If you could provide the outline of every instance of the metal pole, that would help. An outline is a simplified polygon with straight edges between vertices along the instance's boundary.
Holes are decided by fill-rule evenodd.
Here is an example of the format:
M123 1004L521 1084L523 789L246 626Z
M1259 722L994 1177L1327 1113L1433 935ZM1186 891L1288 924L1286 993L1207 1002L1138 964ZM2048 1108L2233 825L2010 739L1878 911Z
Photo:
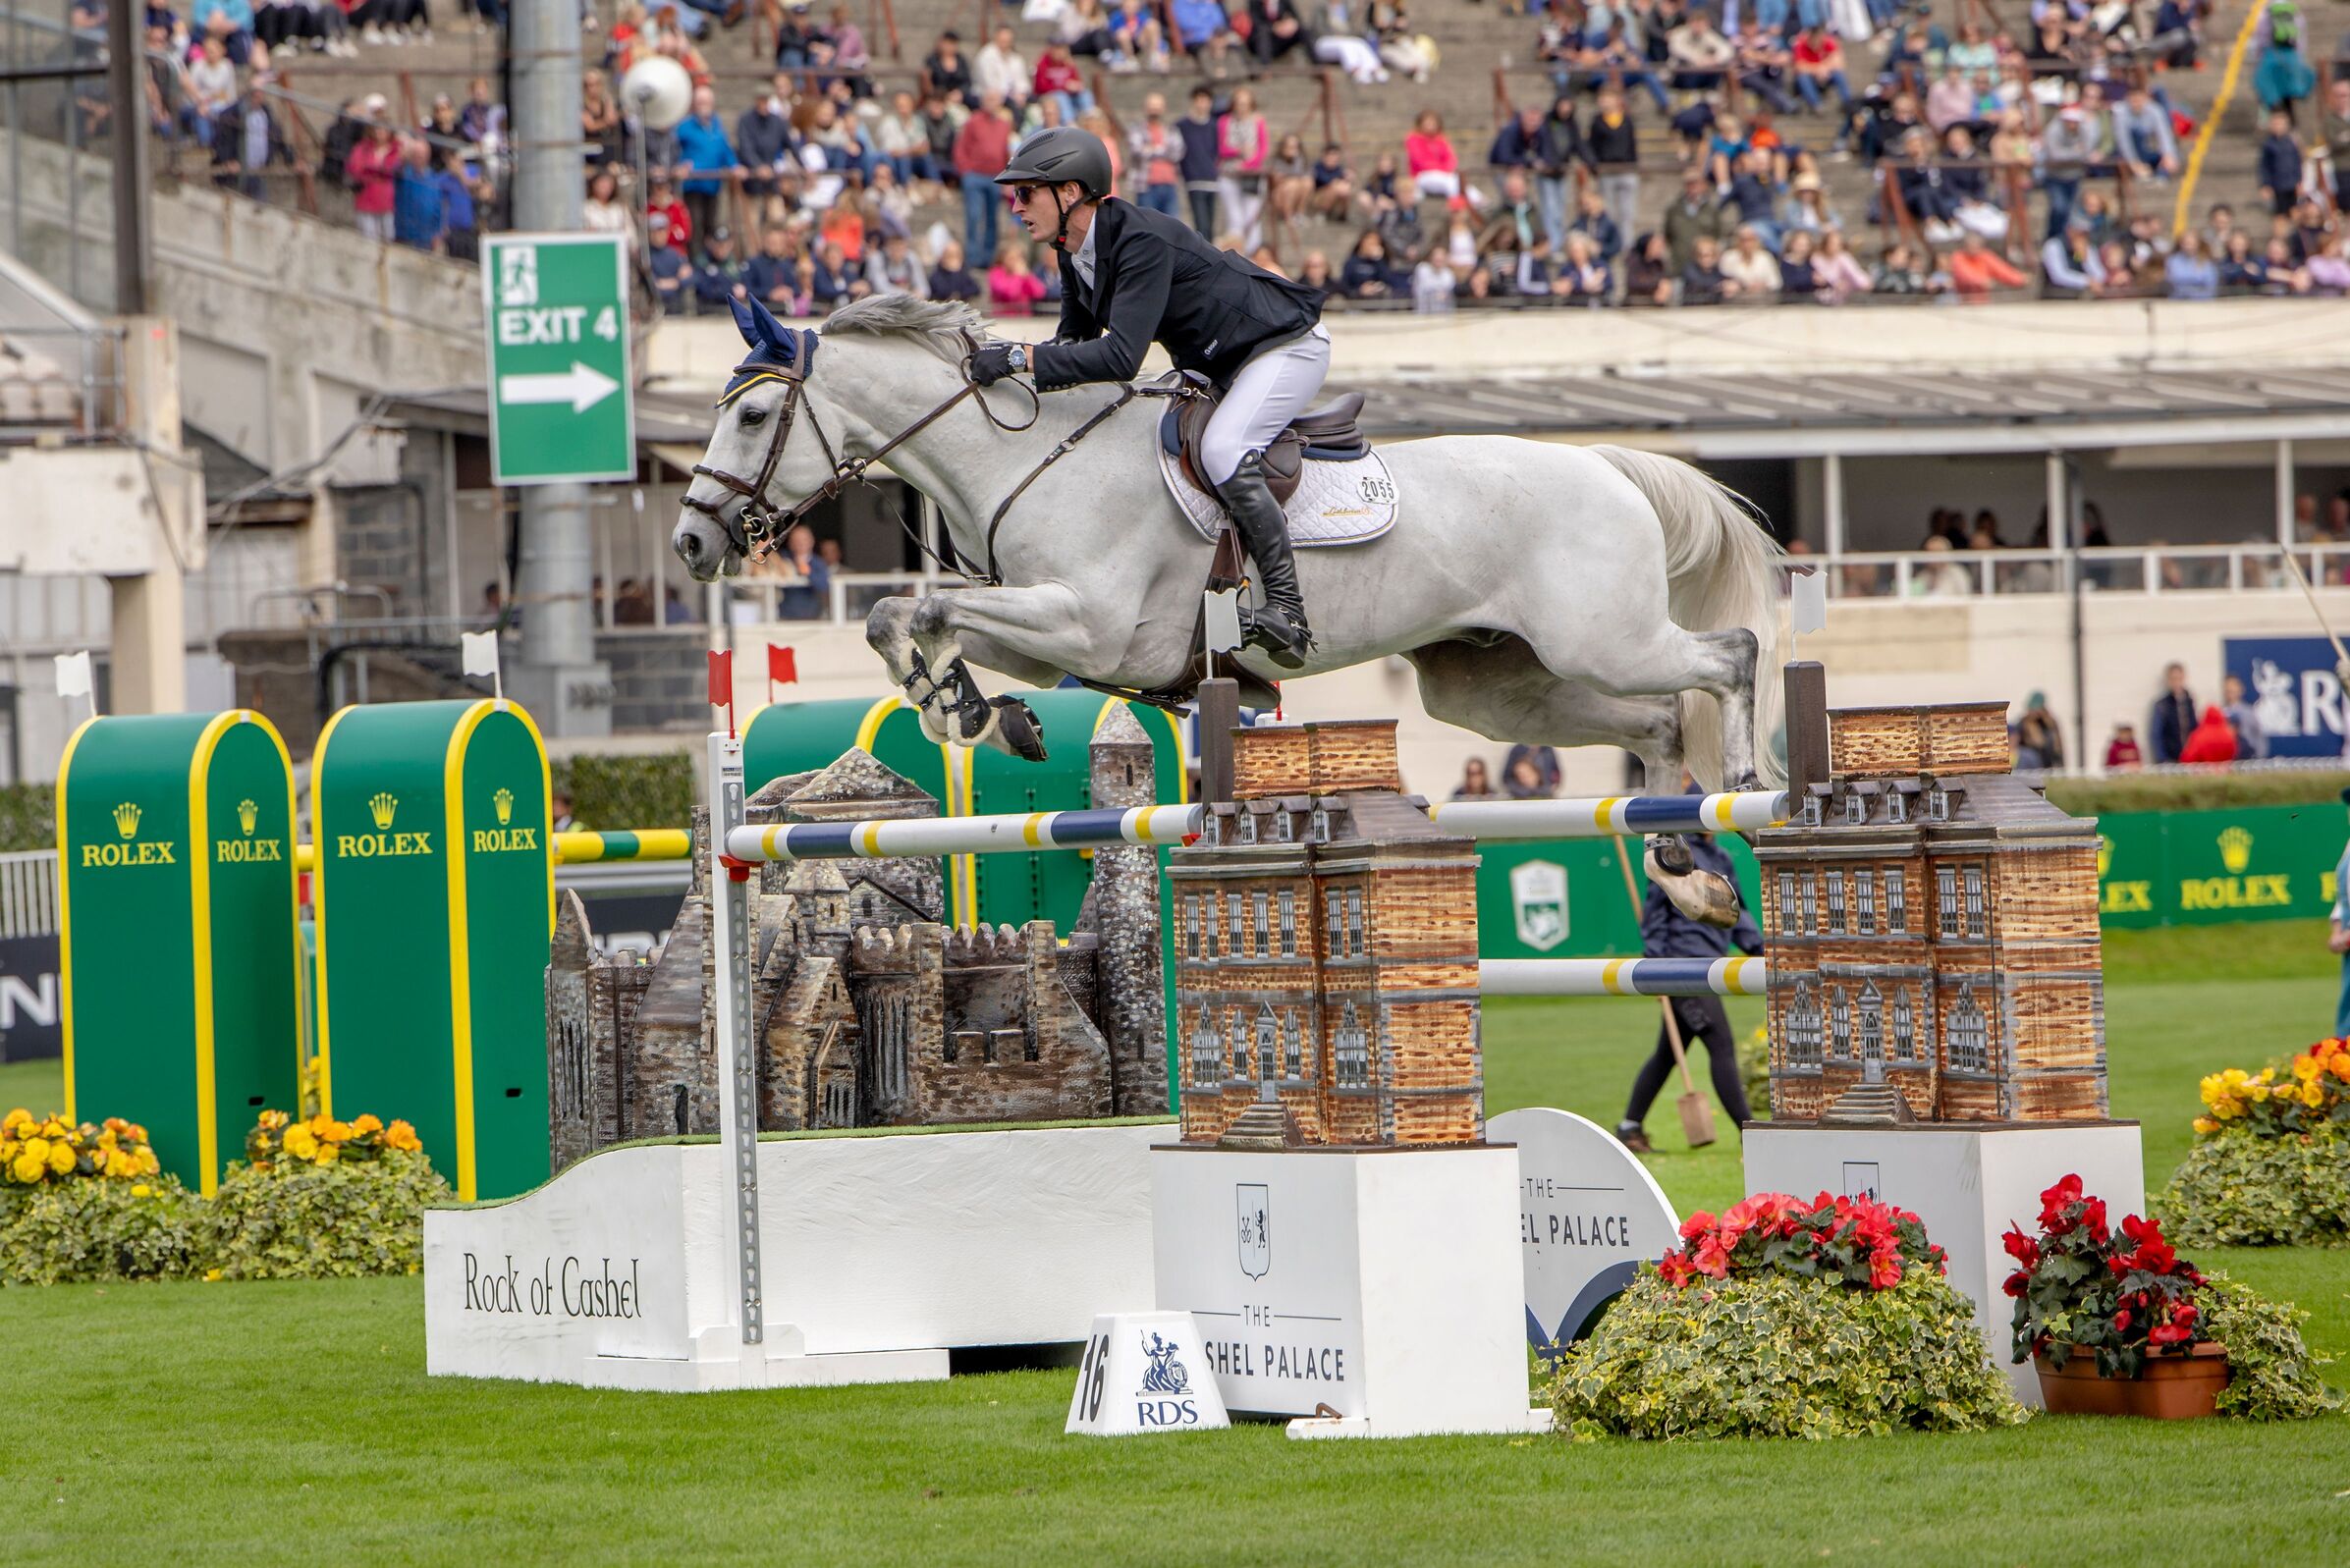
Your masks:
M148 239L147 210L149 195L142 36L144 12L125 3L108 6L106 16L113 180L115 314L128 316L147 313ZM69 115L80 112L69 96Z
M2275 477L2274 489L2275 524L2277 543L2288 552L2295 546L2295 467L2294 443L2289 437L2275 442L2274 471Z
M1823 500L1826 551L1832 562L1846 550L1846 503L1842 455L1831 452L1823 457Z
M734 1193L732 1216L736 1236L733 1258L740 1343L747 1348L764 1340L758 1197L756 1057L751 1046L751 968L747 899L747 869L728 866L725 847L730 833L743 824L744 779L740 739L714 732L708 738L710 849L709 880L715 975L712 986L722 1135Z
M581 228L583 199L578 11L564 2L516 5L510 19L511 106L515 171L513 210L518 231L567 233ZM521 615L521 664L547 673L582 669L594 661L593 546L584 486L561 484L522 487L520 499L518 599ZM580 732L581 727L557 683L540 724L555 732ZM533 691L550 689L534 680Z

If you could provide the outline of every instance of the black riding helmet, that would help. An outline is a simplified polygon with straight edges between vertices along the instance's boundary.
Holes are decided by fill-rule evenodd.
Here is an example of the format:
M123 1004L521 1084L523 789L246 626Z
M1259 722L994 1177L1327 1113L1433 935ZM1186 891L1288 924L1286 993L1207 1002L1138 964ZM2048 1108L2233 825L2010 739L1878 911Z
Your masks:
M1077 183L1088 200L1097 200L1112 193L1113 182L1112 166L1108 150L1096 135L1079 127L1064 126L1039 130L1017 145L1005 169L994 179L997 185L1030 184L1051 188L1062 219L1052 242L1057 248L1064 245L1069 209L1063 204L1057 188L1064 183Z

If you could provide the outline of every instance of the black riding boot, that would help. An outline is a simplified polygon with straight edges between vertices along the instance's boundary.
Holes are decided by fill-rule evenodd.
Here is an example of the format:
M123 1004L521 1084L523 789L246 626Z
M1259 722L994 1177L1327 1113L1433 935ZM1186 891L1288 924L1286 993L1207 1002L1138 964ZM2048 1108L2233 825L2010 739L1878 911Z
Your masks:
M1234 476L1221 487L1220 496L1235 524L1245 551L1255 561L1266 603L1249 616L1244 645L1264 650L1276 665L1290 670L1302 668L1312 641L1299 589L1284 512L1264 478L1261 454L1252 452L1243 459Z

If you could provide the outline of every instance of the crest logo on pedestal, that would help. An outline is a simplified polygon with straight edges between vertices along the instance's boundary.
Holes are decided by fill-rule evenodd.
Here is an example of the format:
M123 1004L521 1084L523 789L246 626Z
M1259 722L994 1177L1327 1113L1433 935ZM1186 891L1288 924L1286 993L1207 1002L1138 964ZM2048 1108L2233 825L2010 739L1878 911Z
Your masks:
M1513 868L1509 876L1516 933L1525 946L1544 952L1558 946L1568 936L1567 880L1564 868L1553 862L1532 859Z
M1235 1184L1238 1228L1238 1258L1241 1271L1252 1279L1262 1279L1270 1269L1269 1186L1262 1184Z
M1148 1363L1139 1391L1143 1394L1182 1395L1189 1392L1188 1374L1182 1363L1176 1358L1179 1347L1154 1331L1140 1339L1141 1350Z

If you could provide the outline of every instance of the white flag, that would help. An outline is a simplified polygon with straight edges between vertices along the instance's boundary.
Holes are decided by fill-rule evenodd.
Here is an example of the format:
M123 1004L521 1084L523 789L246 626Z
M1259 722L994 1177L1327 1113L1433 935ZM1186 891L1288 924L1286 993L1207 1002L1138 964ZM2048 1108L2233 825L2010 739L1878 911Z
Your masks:
M486 676L495 679L499 674L499 646L497 631L462 633L463 671L465 676Z
M1820 568L1807 570L1798 568L1791 573L1792 625L1794 633L1801 634L1825 630L1827 618L1826 578Z
M56 689L59 697L89 696L94 692L90 652L84 650L74 653L55 656Z

